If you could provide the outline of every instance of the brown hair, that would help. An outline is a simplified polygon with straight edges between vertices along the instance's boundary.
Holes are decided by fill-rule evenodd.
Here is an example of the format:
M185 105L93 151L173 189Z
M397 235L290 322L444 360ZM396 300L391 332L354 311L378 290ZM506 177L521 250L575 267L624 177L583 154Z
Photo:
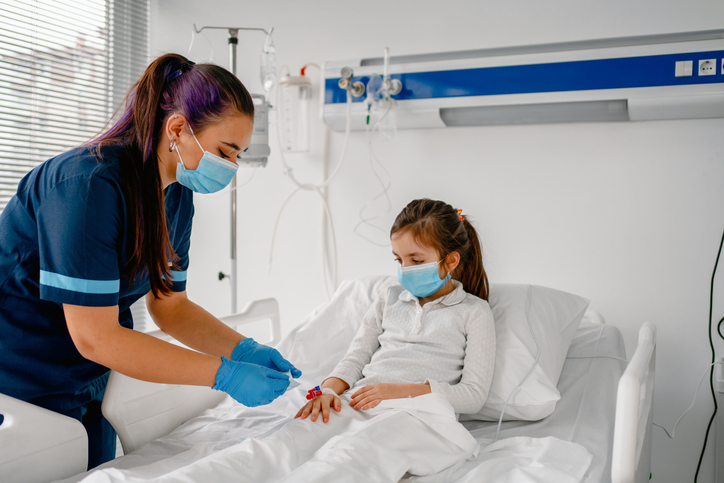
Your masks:
M132 248L129 259L124 261L124 274L131 277L148 270L151 292L158 298L158 292L170 294L170 270L176 267L177 257L172 248L166 225L164 195L156 152L165 122L172 113L183 114L197 134L209 125L233 114L246 115L253 119L254 105L251 96L237 77L222 67L212 64L195 64L179 54L165 54L153 61L141 77L129 90L122 108L119 120L107 130L87 143L97 158L101 160L101 148L105 145L123 145L129 148L130 155L119 160L124 192L128 209L127 239Z
M395 219L390 232L390 236L403 231L409 231L418 243L434 248L438 253L442 257L456 251L460 254L461 260L451 276L462 283L465 291L488 301L489 285L483 263L482 250L477 232L465 215L462 220L456 209L444 202L427 199L418 199L411 202L405 207Z

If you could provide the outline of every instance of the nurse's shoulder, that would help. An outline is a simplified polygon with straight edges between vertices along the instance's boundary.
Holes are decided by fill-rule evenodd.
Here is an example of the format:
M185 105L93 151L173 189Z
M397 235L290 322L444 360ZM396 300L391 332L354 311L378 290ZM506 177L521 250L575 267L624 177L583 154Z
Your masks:
M51 158L30 171L19 184L17 195L21 203L30 212L41 205L50 193L62 186L64 191L71 192L75 190L80 197L93 190L111 190L117 192L122 198L120 158L129 155L123 147L117 146L107 146L102 148L99 155L89 146L79 146Z

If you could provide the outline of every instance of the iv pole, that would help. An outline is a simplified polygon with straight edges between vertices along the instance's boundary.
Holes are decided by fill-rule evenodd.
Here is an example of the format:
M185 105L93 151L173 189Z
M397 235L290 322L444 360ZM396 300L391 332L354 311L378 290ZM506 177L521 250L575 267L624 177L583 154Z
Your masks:
M237 235L237 211L236 174L232 179L231 183L230 222L230 236L231 240L230 253L231 268L228 277L230 281L231 295L231 314L237 314ZM205 29L217 29L228 30L229 36L230 71L237 77L237 56L238 34L239 30L252 31L261 31L268 35L270 33L264 28L223 27L205 26L198 30L195 24L193 26L195 33L200 33ZM219 277L220 280L224 278L224 274L220 272Z

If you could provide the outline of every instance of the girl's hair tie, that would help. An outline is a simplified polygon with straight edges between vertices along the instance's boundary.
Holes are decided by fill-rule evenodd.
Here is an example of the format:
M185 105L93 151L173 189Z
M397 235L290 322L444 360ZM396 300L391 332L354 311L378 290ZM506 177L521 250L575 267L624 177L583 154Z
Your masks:
M464 223L465 219L464 215L462 215L462 209L457 209L456 211L459 218L462 223L463 221Z

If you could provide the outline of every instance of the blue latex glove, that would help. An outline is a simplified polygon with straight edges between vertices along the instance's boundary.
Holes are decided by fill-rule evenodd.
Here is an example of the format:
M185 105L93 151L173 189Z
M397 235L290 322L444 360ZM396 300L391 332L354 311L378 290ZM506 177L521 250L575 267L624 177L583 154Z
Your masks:
M224 391L241 404L251 407L268 404L281 395L285 393L286 389L290 384L290 380L288 376L277 371L256 364L233 361L222 356L222 363L216 374L216 383L212 388L216 390Z
M259 344L251 338L244 338L232 352L232 360L256 364L283 372L290 372L293 378L299 378L303 373L295 367L288 361L282 357L280 353L275 349L265 345Z

